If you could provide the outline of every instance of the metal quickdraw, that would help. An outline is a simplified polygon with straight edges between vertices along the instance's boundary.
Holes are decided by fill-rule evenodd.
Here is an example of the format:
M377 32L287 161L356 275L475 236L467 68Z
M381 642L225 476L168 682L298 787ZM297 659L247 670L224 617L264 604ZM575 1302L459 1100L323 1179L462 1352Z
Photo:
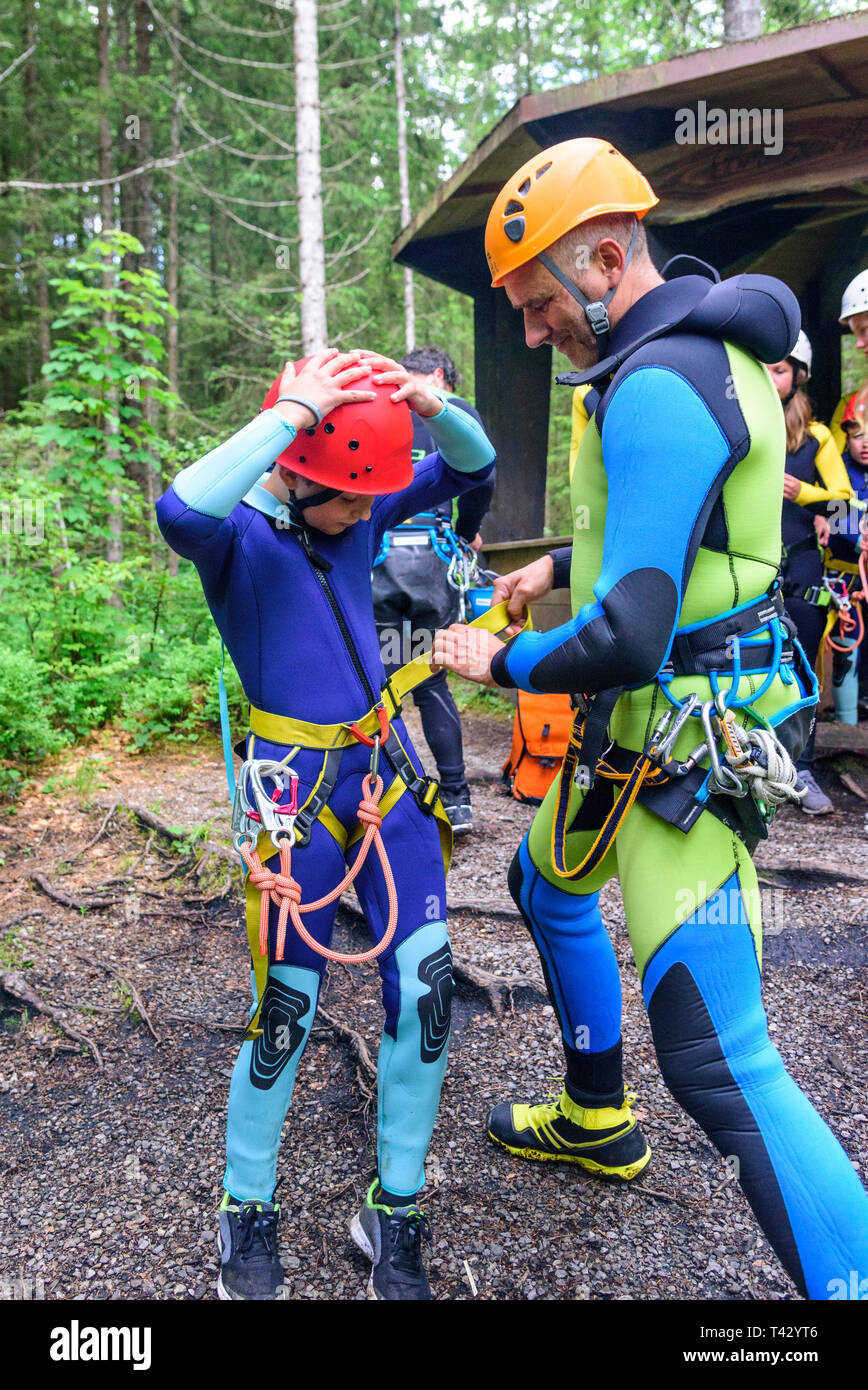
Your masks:
M371 746L370 766L362 784L362 797L356 814L365 831L357 857L340 883L329 893L307 905L301 902L301 885L293 878L291 855L296 842L295 822L298 815L298 775L284 763L251 759L240 768L233 811L234 846L248 870L250 884L260 892L259 955L268 955L269 905L273 902L279 909L275 955L277 963L284 959L288 919L307 946L325 959L348 964L360 964L377 958L389 948L397 926L398 904L394 878L380 831L383 816L378 806L385 786L378 770L383 724L381 719L381 731L371 738L350 726L361 741ZM385 934L369 951L354 954L337 952L321 945L306 929L300 917L334 902L357 877L373 844L381 864L390 906ZM257 849L260 834L266 832L281 859L277 873L263 865ZM286 807L276 804L289 785L290 801ZM263 785L266 779L273 781L275 790L269 794Z

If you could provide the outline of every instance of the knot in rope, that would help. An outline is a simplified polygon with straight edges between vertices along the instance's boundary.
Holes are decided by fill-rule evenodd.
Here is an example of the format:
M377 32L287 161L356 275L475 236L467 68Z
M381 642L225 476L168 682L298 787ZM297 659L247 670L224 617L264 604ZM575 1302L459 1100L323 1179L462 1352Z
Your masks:
M376 801L364 799L359 803L357 814L358 821L368 826L372 825L379 827L382 822L382 814Z

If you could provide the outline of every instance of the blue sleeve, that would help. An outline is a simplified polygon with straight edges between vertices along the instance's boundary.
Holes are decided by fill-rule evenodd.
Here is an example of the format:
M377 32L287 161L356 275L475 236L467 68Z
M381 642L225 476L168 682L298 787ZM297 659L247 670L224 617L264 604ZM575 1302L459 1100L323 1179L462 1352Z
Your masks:
M378 544L384 532L405 520L478 486L488 478L492 470L495 451L480 424L466 412L446 404L438 415L429 418L425 421L439 452L427 456L416 465L414 479L406 489L378 498L372 511L372 534Z
M721 484L734 452L723 430L698 390L674 370L657 366L640 366L615 385L603 422L602 445L608 492L601 575L593 586L594 600L584 605L571 621L551 631L519 634L492 662L492 675L499 684L540 692L592 692L622 686L637 686L650 682L667 659L698 540L693 538Z
M296 430L275 411L267 409L221 444L178 474L170 488L156 502L156 512L160 530L169 545L180 555L195 562L200 571L219 568L233 541L235 528L228 516L262 474L295 437Z

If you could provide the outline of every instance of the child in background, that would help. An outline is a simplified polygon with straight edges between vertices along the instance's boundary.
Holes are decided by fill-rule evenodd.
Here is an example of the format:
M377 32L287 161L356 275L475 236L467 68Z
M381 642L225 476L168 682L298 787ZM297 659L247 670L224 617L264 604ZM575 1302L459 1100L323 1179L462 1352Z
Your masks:
M818 544L818 534L824 541L828 535L827 510L830 502L849 498L849 484L842 460L827 427L813 420L810 403L803 388L810 378L812 352L809 340L802 331L789 358L768 367L784 408L787 452L782 511L782 582L787 611L796 625L801 644L812 667L816 665L829 609L819 601L824 597L822 556ZM799 804L805 813L815 815L832 813L835 807L816 782L813 773L813 732L797 764L801 783L807 788Z
M847 582L850 590L861 588L858 576L858 554L864 538L860 525L864 520L868 503L868 428L865 423L868 412L868 387L850 397L840 422L847 442L843 458L851 489L849 505L838 509L839 514L832 518L826 553L826 572L831 575L841 575ZM860 657L861 647L854 645L849 652L834 650L833 681L836 718L839 722L854 724L858 722L858 700ZM840 634L837 639L842 646L854 641L858 632L854 629L851 633Z

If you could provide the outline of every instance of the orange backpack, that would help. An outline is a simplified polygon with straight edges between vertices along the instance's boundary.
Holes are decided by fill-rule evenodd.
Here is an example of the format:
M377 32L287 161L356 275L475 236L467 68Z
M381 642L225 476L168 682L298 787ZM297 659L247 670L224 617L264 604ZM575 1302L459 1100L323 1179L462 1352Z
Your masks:
M566 694L537 694L519 691L510 754L502 770L504 780L517 800L540 805L558 772L567 747L568 737L575 713Z

